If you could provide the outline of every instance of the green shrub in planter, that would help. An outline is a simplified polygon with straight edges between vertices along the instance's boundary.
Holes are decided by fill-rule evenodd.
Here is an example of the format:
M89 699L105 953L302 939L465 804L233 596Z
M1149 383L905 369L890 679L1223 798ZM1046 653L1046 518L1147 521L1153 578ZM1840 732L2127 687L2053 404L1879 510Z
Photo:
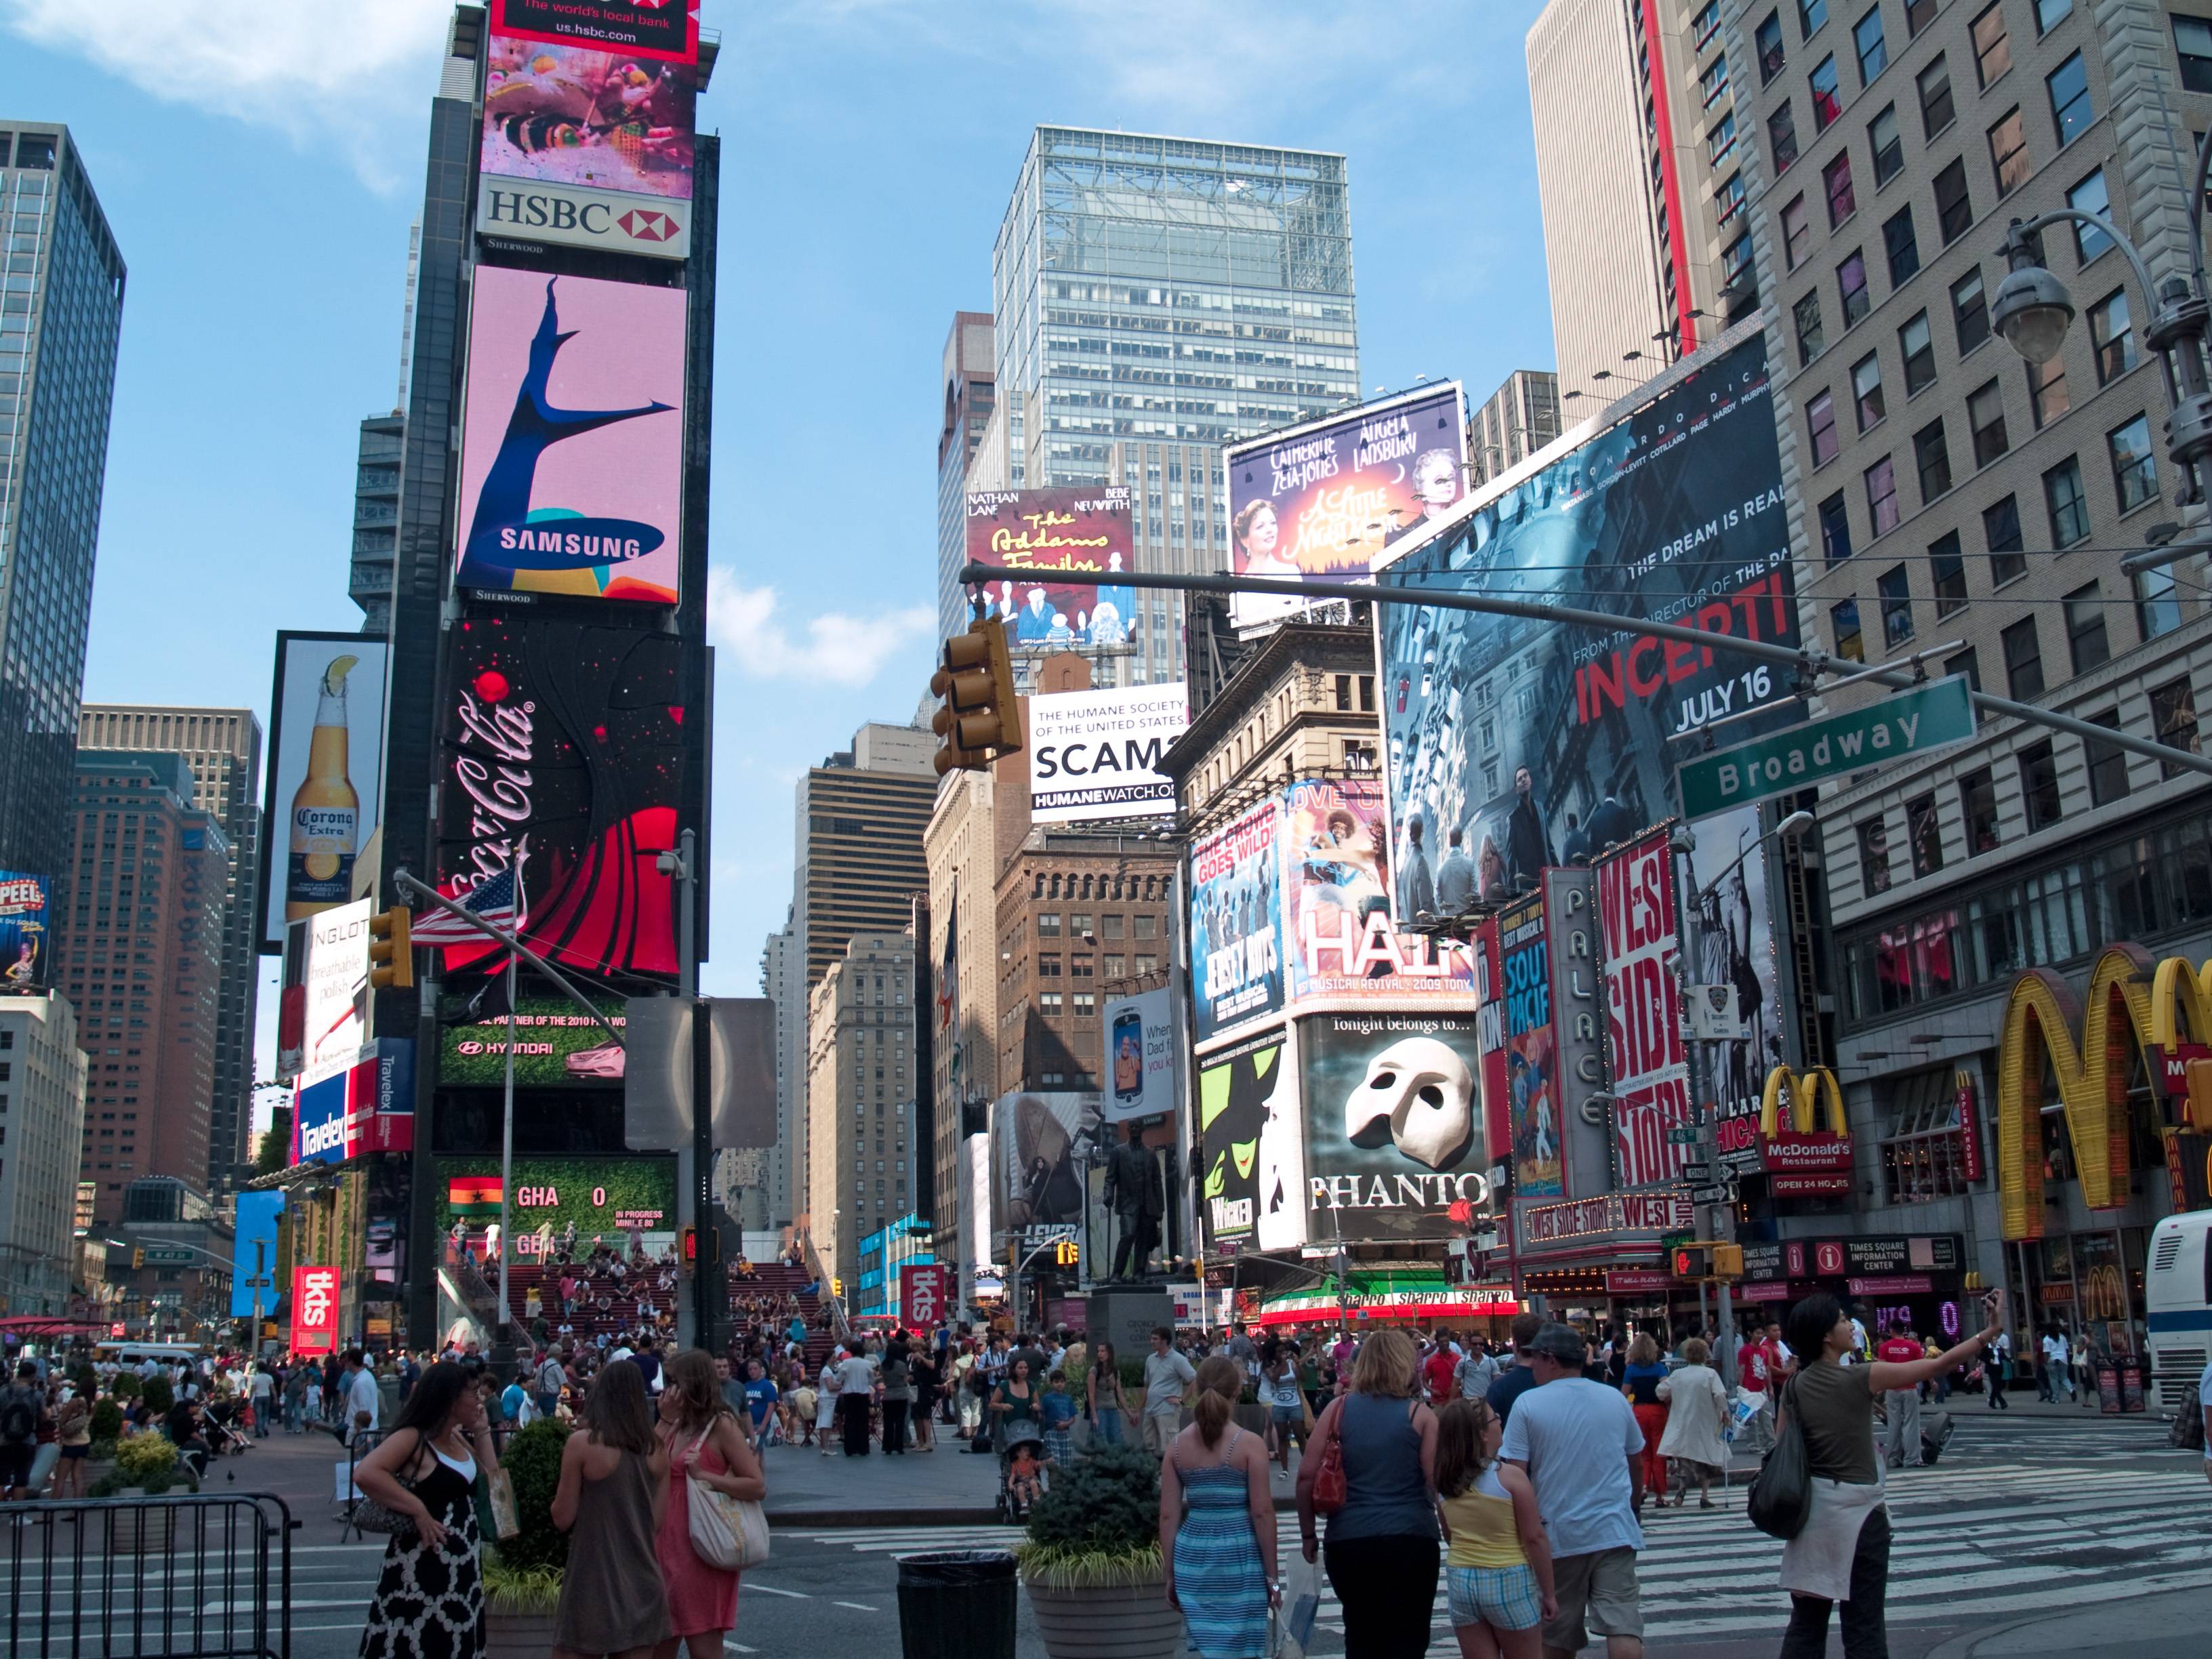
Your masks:
M140 1490L151 1496L173 1489L191 1490L195 1485L188 1468L181 1464L177 1446L158 1432L149 1431L125 1437L115 1447L115 1468L91 1488L92 1497L110 1497L127 1490Z
M115 1437L100 1438L95 1436L89 1443L88 1448L88 1461L94 1462L112 1462L115 1455L118 1443Z
M1158 1460L1137 1446L1102 1444L1066 1468L1053 1471L1050 1488L1031 1510L1026 1540L1017 1550L1024 1579L1059 1589L1081 1589L1158 1582L1163 1571L1158 1540Z
M137 1399L143 1391L144 1381L135 1373L127 1370L119 1372L110 1382L110 1392L118 1401Z
M550 1616L557 1611L562 1587L563 1569L550 1566L520 1568L510 1566L495 1553L483 1563L482 1577L487 1612L492 1614L526 1617Z
M555 1419L542 1419L518 1431L508 1441L500 1457L513 1482L520 1529L516 1537L496 1544L497 1563L511 1575L544 1568L553 1575L556 1601L558 1578L566 1564L569 1537L553 1525L549 1510L557 1486L563 1446L570 1426Z
M1125 1399L1133 1407L1140 1407L1145 1386L1145 1358L1121 1358L1118 1362Z
M144 1381L143 1393L145 1403L155 1413L165 1416L173 1407L175 1401L173 1388L167 1378L157 1376Z
M94 1404L89 1420L89 1428L94 1443L106 1441L112 1444L120 1437L123 1426L122 1407L112 1399L100 1399Z

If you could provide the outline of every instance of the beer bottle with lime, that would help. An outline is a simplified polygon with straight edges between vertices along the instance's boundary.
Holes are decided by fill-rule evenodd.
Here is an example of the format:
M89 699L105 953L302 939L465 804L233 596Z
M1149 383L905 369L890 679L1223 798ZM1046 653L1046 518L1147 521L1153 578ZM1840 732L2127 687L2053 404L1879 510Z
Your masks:
M359 826L359 799L349 779L348 675L359 661L353 654L334 657L322 676L306 774L292 801L287 880L287 920L298 920L349 901Z

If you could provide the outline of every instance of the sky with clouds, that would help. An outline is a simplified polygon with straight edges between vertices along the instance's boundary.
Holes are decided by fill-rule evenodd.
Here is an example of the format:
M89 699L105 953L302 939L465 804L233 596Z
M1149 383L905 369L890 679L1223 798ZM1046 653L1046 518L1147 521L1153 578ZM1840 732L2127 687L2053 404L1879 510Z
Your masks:
M940 351L954 310L990 308L990 249L1033 125L1045 121L1334 149L1348 155L1363 381L1375 386L1456 375L1480 398L1514 368L1552 363L1522 40L1540 0L703 0L723 49L699 122L724 138L709 612L719 656L710 990L755 993L762 941L789 902L794 779L871 719L909 719L932 668ZM68 122L130 267L85 696L267 708L276 629L359 626L345 590L356 423L396 399L404 252L450 6L434 0L279 6L233 0L0 0L6 117Z

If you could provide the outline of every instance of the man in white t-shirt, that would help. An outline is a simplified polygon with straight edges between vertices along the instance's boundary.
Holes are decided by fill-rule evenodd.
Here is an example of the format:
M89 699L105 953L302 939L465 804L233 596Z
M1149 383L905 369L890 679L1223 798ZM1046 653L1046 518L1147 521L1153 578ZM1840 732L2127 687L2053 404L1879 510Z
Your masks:
M2062 1388L2069 1401L2075 1396L2075 1383L2072 1372L2070 1345L2062 1328L2054 1325L2042 1340L2041 1346L2050 1386L2051 1402L2056 1404L2058 1392Z
M264 1366L257 1364L252 1370L248 1388L254 1416L255 1437L269 1437L276 1402L273 1379Z
M374 1434L379 1428L380 1397L375 1377L366 1367L362 1349L347 1349L343 1361L341 1432L349 1442L358 1433Z

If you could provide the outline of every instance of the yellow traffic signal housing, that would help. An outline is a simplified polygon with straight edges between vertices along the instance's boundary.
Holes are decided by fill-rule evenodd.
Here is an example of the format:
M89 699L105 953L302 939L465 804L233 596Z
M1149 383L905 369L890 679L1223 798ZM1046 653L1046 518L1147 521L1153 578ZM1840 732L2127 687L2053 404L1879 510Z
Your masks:
M143 1267L144 1262L144 1251L143 1248L134 1248L132 1252L131 1267L134 1271Z
M933 728L945 742L933 758L939 775L954 769L981 770L994 758L1019 752L1024 745L1024 731L1004 622L997 619L981 619L944 643L943 665L932 679L930 690L944 702L933 720Z
M1074 1267L1079 1265L1080 1256L1079 1245L1074 1238L1067 1237L1056 1242L1054 1252L1055 1265L1061 1267Z
M370 984L377 989L409 988L415 985L411 942L411 913L407 908L397 906L370 916Z
M1741 1245L1718 1242L1711 1248L1711 1273L1714 1279L1732 1281L1741 1279L1743 1273L1743 1253Z

